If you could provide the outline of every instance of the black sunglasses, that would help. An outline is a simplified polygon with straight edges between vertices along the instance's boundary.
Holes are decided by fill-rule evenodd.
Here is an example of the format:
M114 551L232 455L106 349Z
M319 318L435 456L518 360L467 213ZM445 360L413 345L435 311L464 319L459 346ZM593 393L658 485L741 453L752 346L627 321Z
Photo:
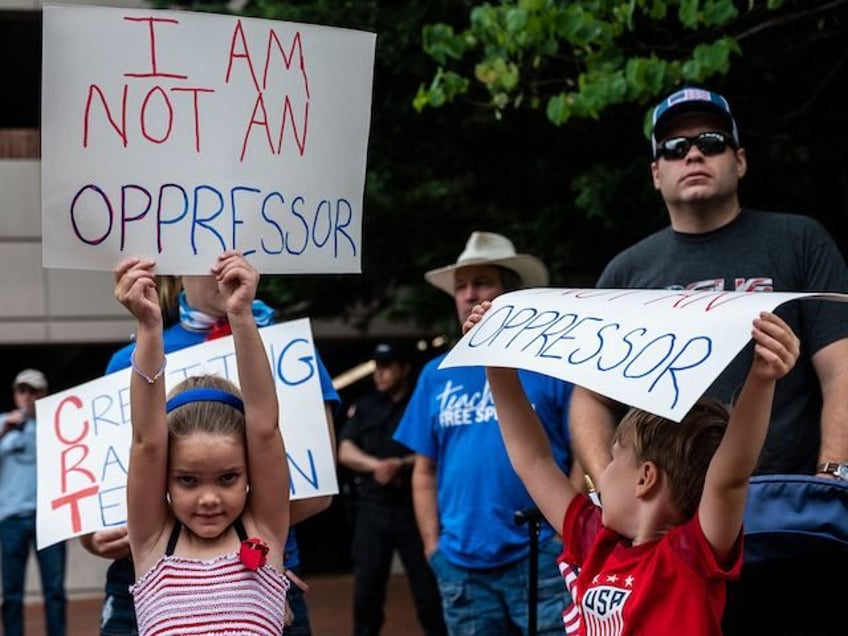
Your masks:
M670 161L683 159L688 153L693 143L704 156L711 156L722 154L728 146L736 150L736 145L733 140L728 134L718 131L707 131L691 137L683 136L670 137L659 144L656 151L655 159L663 158Z

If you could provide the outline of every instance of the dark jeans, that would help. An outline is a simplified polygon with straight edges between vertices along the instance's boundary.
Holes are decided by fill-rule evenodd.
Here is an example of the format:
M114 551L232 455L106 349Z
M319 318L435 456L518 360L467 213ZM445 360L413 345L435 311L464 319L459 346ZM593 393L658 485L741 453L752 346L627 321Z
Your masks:
M527 636L531 631L529 625L529 608L530 592L529 557L508 565L486 569L471 569L460 567L448 561L440 549L430 556L430 563L438 581L442 596L445 616L452 636L496 635L501 636ZM540 542L538 558L537 601L537 629L534 633L540 636L561 636L563 632L562 611L572 602L555 560L562 550L562 543L556 536Z
M129 589L134 580L134 571L132 562L128 557L114 561L108 569L103 604L101 609L100 636L135 636L138 634L133 599Z
M2 562L2 573L3 595L2 613L3 633L7 636L24 636L23 600L25 588L26 563L31 549L35 549L35 514L30 515L9 517L0 522L0 558ZM66 607L65 580L66 548L64 543L59 543L35 552L40 574L48 636L64 636L66 632Z
M354 636L377 636L384 621L383 609L393 553L397 549L408 578L415 603L419 622L428 636L444 636L447 632L442 613L441 602L435 577L425 557L411 502L385 503L364 498L360 501L355 526L353 544L354 578Z

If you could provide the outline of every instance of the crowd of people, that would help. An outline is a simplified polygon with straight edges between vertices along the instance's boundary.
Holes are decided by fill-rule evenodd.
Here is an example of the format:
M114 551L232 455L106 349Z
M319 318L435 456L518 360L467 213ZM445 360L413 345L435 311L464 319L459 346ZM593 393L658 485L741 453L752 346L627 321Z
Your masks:
M751 317L751 339L678 424L545 374L494 367L440 367L441 355L416 368L416 356L400 342L384 341L374 349L373 390L339 412L340 398L318 358L327 427L335 448L334 419L341 420L337 461L355 476L357 506L351 546L354 580L354 635L380 634L393 555L401 555L422 631L428 635L624 634L744 634L829 635L843 620L838 603L825 602L831 582L848 562L848 314L844 303L805 299ZM87 551L111 561L100 622L102 635L210 633L311 634L293 525L328 508L330 497L290 501L284 442L279 432L277 395L258 329L273 322L274 310L255 298L260 273L239 252L224 252L207 276L157 277L154 260L128 259L116 268L116 296L137 321L136 341L114 354L106 372L131 367L132 440L127 492L128 522L81 538ZM595 287L746 292L848 292L848 268L834 240L810 217L750 209L740 202L739 183L747 171L747 155L727 99L704 88L684 88L666 97L652 111L650 174L668 213L669 225L613 257ZM48 394L44 373L26 368L13 382L15 410L0 416L0 544L2 548L3 634L23 634L23 573L35 532L35 400ZM463 333L473 332L497 297L512 290L549 285L549 270L538 257L522 253L502 234L475 230L454 263L426 272L425 281L452 297ZM240 388L212 375L189 378L166 394L162 377L167 353L223 335L233 336ZM38 551L49 636L65 634L64 545ZM516 522L515 512L537 508L541 516L536 538Z

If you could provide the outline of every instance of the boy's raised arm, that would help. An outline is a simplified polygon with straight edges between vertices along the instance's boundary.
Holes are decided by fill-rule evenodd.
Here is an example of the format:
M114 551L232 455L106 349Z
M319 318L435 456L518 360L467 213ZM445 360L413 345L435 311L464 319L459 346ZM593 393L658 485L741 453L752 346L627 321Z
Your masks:
M577 492L570 480L555 461L547 435L528 399L515 369L495 367L486 367L486 373L496 408L500 429L511 464L542 514L554 529L560 530L565 512ZM463 332L467 333L483 316L492 304L487 301L476 306L463 326Z
M717 557L721 560L729 554L741 531L749 478L756 466L768 429L776 381L792 369L799 355L799 341L787 324L773 313L763 312L753 323L752 337L755 343L753 362L736 404L732 410L726 431L707 471L699 512L701 526Z

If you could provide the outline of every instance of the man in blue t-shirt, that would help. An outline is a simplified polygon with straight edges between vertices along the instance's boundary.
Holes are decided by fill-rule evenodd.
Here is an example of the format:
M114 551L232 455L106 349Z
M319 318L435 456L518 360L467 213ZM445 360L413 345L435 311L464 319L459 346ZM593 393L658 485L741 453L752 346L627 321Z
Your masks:
M482 367L439 369L440 356L424 367L394 438L416 453L412 479L414 509L426 553L439 584L446 621L451 635L527 633L529 621L528 592L530 544L527 528L516 525L515 512L533 507L532 500L512 468L500 434L495 409ZM453 296L461 325L475 305L514 289L547 285L549 272L541 261L531 255L517 254L511 242L501 235L474 231L455 264L425 273L426 281ZM557 379L521 370L522 383L547 432L557 461L566 473L571 465L567 418L571 386ZM570 602L555 561L563 546L551 527L543 523L539 536L537 634L562 634L561 611Z

